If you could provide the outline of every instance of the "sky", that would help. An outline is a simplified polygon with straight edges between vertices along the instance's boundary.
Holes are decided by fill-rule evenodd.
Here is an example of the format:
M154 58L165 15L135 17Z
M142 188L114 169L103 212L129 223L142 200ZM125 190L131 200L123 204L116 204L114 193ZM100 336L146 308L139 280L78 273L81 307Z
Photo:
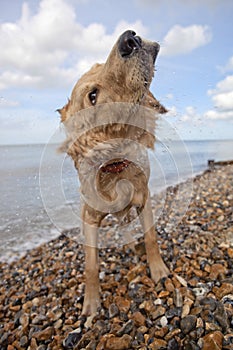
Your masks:
M99 0L94 1L88 0L0 0L0 125L0 144L16 144L49 143L54 135L60 132L60 119L56 110L66 104L74 85L81 75L85 72L96 62L104 62L116 40L124 30L133 29L140 36L160 43L161 49L156 62L156 72L151 87L153 94L170 110L163 118L174 128L182 139L233 139L233 0L119 0L115 1Z

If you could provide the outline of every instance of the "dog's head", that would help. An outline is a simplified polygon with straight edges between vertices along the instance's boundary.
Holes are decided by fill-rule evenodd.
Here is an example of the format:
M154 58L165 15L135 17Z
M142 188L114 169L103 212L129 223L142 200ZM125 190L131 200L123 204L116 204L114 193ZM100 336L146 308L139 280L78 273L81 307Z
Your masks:
M121 35L112 49L105 64L95 64L90 70L79 79L72 92L71 98L67 104L59 111L61 115L62 122L65 122L71 116L83 109L100 104L112 102L123 102L140 104L153 109L159 113L164 113L167 111L152 94L149 89L154 73L154 64L160 48L158 43L145 40L136 35L134 31L128 30Z

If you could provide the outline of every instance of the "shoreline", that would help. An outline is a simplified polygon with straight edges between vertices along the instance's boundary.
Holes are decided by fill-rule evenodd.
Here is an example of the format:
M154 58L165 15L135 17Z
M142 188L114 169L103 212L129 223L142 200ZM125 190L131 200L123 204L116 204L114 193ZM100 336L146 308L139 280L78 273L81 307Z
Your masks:
M191 349L231 349L233 345L233 228L232 206L233 167L232 160L230 164L216 164L195 177L175 186L168 187L162 197L162 203L153 197L153 209L160 214L156 226L159 236L160 249L164 259L171 271L171 276L155 285L149 276L142 236L134 224L133 238L138 240L136 247L136 255L122 243L100 250L100 274L102 293L102 309L95 318L91 329L84 329L77 349L114 349L127 349L184 349L187 345ZM83 275L84 267L84 256L82 248L73 235L68 233L29 251L25 256L10 264L0 262L0 316L3 325L0 329L0 346L2 350L27 349L33 350L62 349L62 342L68 333L79 326L85 279ZM102 233L109 233L109 225L107 221ZM184 202L184 197L189 199L189 206ZM118 311L112 316L112 308ZM106 237L101 245L106 245Z
M58 228L51 226L49 231L47 230L46 232L50 232L47 237L41 236L41 238L38 242L38 238L30 244L30 239L24 241L17 244L17 248L14 243L10 250L9 246L3 255L1 249L0 263L11 263L17 261L23 257L29 252L33 249L37 248L41 245L45 244L53 240L58 238L63 232L68 233L69 231L75 233L75 231L79 230L79 227L75 227L67 229L60 231ZM186 177L179 179L179 182L169 183L165 186L152 192L151 196L153 201L155 202L157 197L161 199L161 195L166 197L166 191L170 189L175 188L180 185L188 181L194 181L195 178L200 176L210 169L212 165L208 163L213 161L216 166L222 165L221 166L233 163L231 160L227 161L218 161L208 160L205 167L198 171L193 172ZM34 233L28 233L31 238ZM82 236L80 242L81 244L83 240Z

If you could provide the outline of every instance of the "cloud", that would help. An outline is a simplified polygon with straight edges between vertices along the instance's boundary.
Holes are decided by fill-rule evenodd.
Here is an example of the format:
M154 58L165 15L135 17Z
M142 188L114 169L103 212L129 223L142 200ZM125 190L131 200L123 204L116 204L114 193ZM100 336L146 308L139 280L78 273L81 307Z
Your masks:
M212 90L208 90L208 95L211 96L212 101L215 108L215 109L210 110L205 113L205 117L208 119L233 119L233 75L229 75L222 80L216 84L216 88Z
M193 25L187 27L183 27L179 25L174 25L169 31L163 40L163 44L161 52L163 55L170 56L189 53L196 49L209 43L212 39L212 35L209 26Z
M193 8L198 8L200 5L203 10L203 8L207 8L209 10L214 9L218 9L219 6L231 6L232 4L232 0L223 0L225 1L219 0L188 0L190 1L184 0L176 0L172 3L174 4L175 3L178 7L178 5L182 5L183 7L187 7L188 9ZM145 5L157 8L162 5L166 5L170 6L172 1L168 0L137 0L135 1L141 5L141 6L145 6Z
M219 67L220 71L222 71L224 73L233 71L233 55L228 61L225 66L221 67Z
M206 119L219 120L233 120L233 110L228 111L224 111L214 110L210 110L203 114Z
M71 4L63 0L42 0L39 4L36 14L32 15L27 3L23 3L21 17L16 23L4 23L0 24L0 47L5 49L1 51L0 60L0 89L6 89L12 87L23 87L46 88L57 86L69 86L75 82L79 76L95 62L105 60L109 51L119 34L124 30L130 28L134 29L144 35L147 31L140 21L130 23L123 21L119 22L111 35L107 33L106 27L99 23L93 23L85 27L78 23L74 9Z

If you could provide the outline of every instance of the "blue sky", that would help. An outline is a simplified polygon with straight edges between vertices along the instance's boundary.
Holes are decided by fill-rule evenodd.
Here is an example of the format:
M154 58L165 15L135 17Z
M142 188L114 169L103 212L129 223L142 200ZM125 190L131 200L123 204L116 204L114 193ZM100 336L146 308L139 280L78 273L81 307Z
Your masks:
M161 50L156 63L156 73L151 87L152 93L170 110L165 118L176 130L182 139L233 139L233 1L229 0L120 0L116 1L98 0L32 0L28 1L14 0L0 0L0 44L1 48L0 61L0 144L10 144L47 143L59 127L59 115L54 111L65 104L76 81L94 62L104 62L116 39L125 29L134 29L138 35L160 42Z

